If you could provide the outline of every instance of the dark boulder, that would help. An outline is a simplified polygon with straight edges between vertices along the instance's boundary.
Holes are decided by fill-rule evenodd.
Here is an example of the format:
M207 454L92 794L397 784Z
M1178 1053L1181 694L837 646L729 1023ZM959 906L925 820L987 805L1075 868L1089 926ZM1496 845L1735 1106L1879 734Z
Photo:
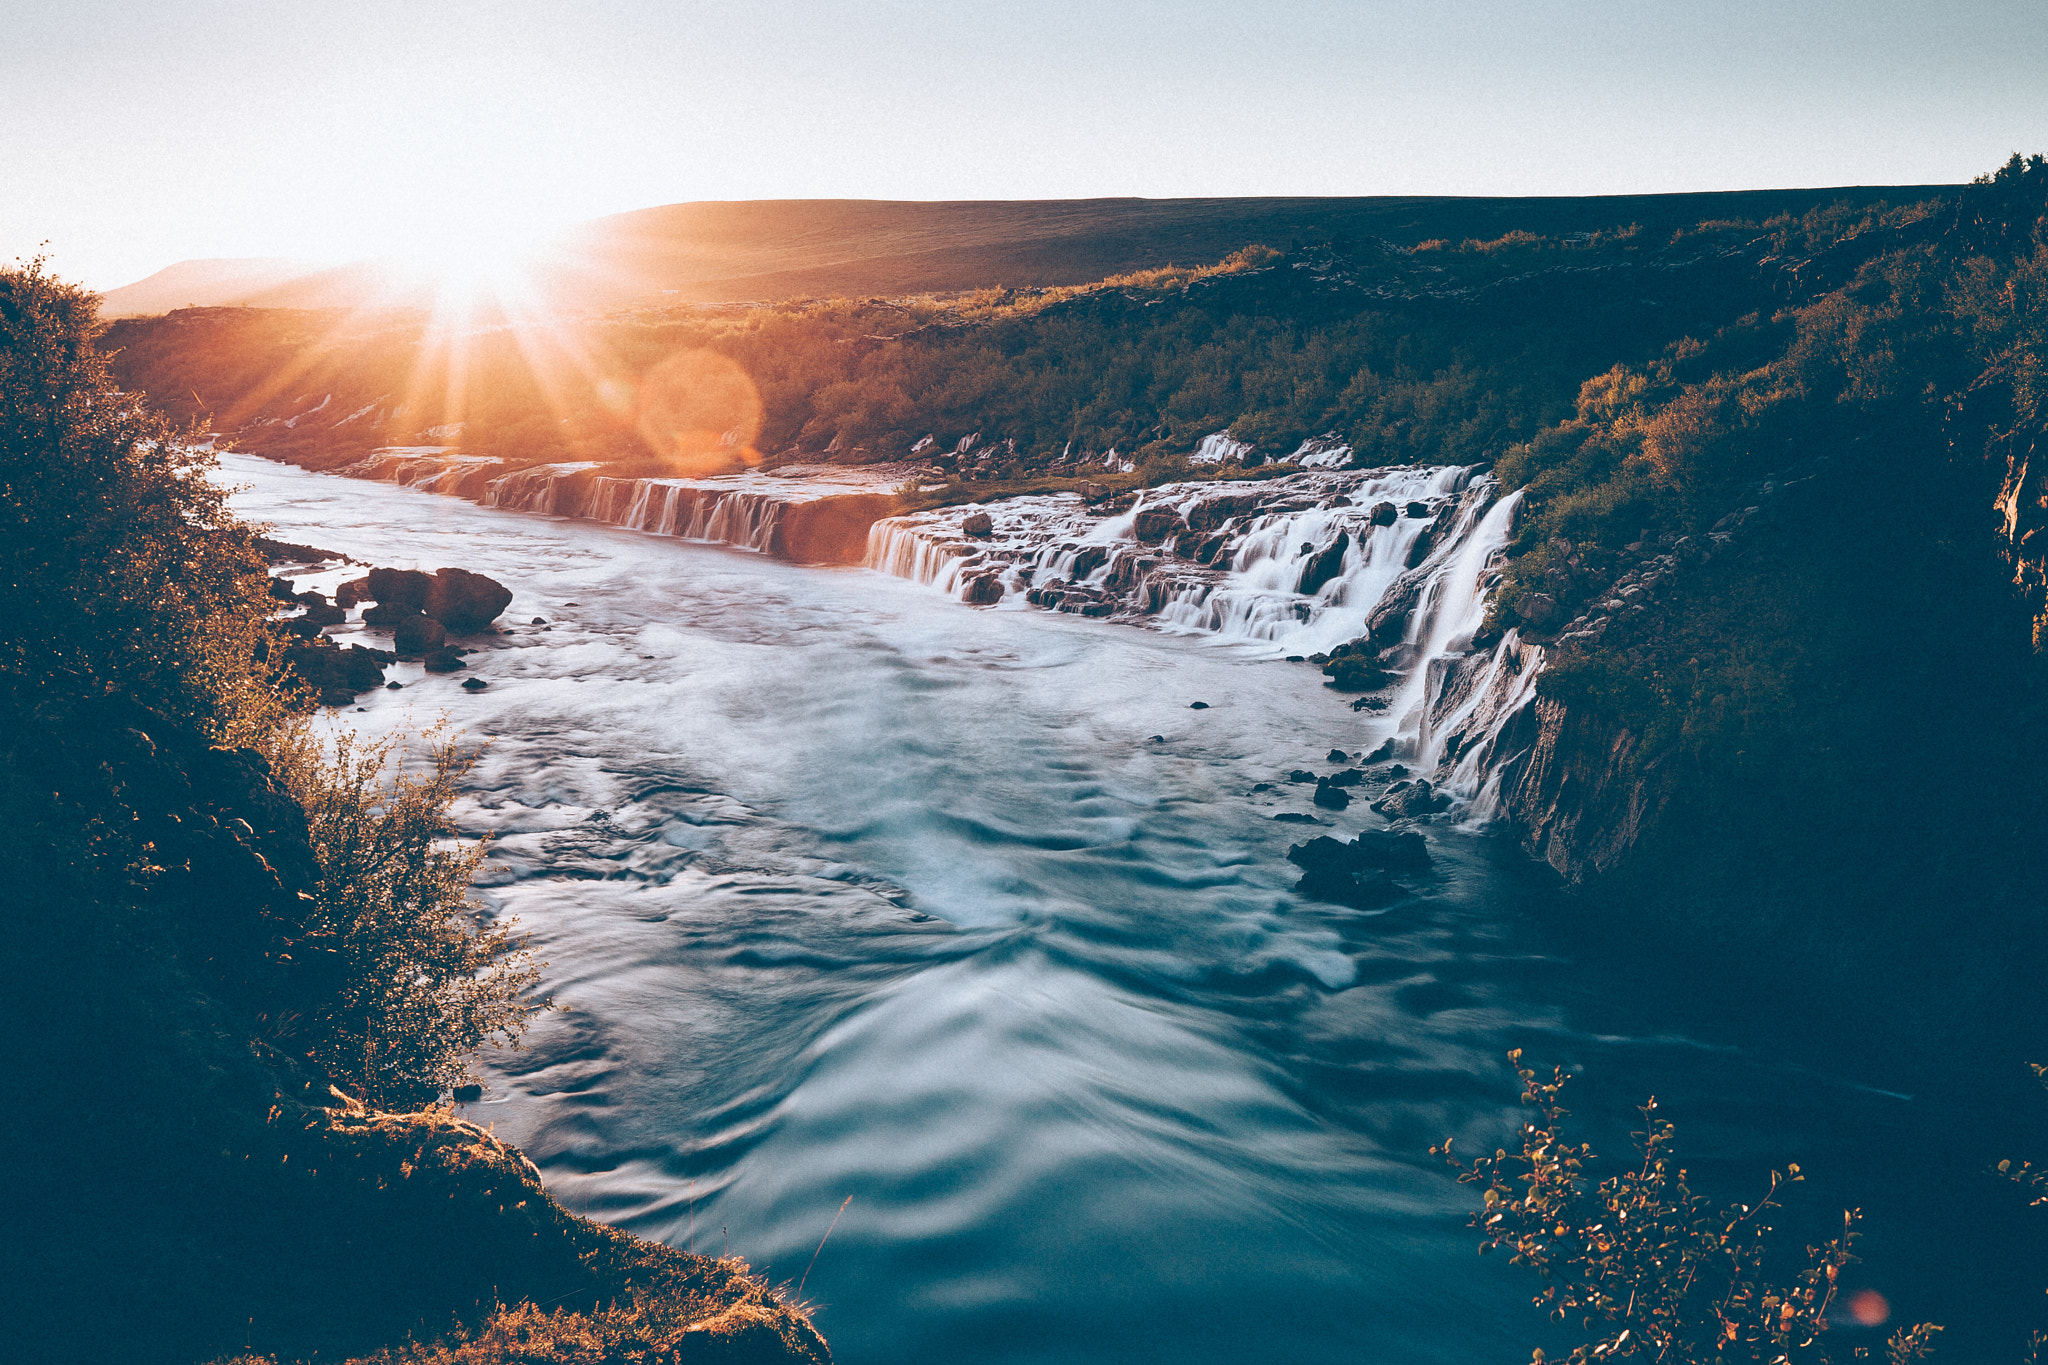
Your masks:
M488 686L488 682L480 678L472 677L462 682L463 690L474 691L482 690Z
M379 651L353 648L339 648L323 638L316 642L289 644L286 659L294 673L321 695L340 694L344 702L358 692L374 688L383 682L382 663L391 658Z
M396 652L403 657L426 655L441 649L446 639L447 631L443 624L434 618L418 614L414 614L400 619L393 627L393 636Z
M1318 781L1317 775L1311 771L1303 770L1292 770L1289 775L1287 781L1296 784L1314 783Z
M1344 788L1353 787L1360 784L1364 777L1363 771L1355 768L1349 768L1332 775L1326 780L1329 786Z
M1326 760L1333 763L1340 763L1347 762L1349 758L1348 753L1341 749L1332 748L1326 756Z
M424 610L427 615L443 623L449 631L460 634L477 632L490 624L511 602L513 594L508 588L487 576L448 566L438 570L433 576Z
M1187 528L1176 509L1163 506L1152 506L1139 510L1134 519L1134 535L1141 542L1156 543Z
M418 614L427 615L455 633L470 633L483 629L511 603L512 592L494 579L462 569L446 567L429 574L422 571L375 568L363 579L343 583L337 591L337 600L343 607L365 599L374 599L378 606L365 611L363 620L372 625L395 625L402 618Z
M1190 709L1209 709L1211 705L1203 700L1190 703Z
M1421 834L1367 831L1348 843L1325 836L1291 847L1286 857L1305 871L1296 894L1358 908L1373 908L1399 898L1403 893L1387 874L1391 872L1416 872L1428 869L1430 859Z
M1109 560L1110 551L1107 547L1095 545L1082 548L1077 552L1070 572L1072 581L1078 583L1087 578Z
M1374 505L1369 514L1371 524L1377 526L1392 525L1399 517L1399 508L1392 501L1384 501Z
M968 515L962 522L961 531L963 535L975 538L990 538L993 534L993 519L987 512L976 512Z
M1348 532L1340 532L1335 541L1309 558L1298 581L1296 589L1299 593L1312 596L1341 574L1345 557L1351 543Z
M1320 823L1313 815L1296 812L1281 812L1274 815L1273 820L1286 823L1293 823L1316 824Z
M1371 752L1365 755L1361 762L1368 763L1376 763L1390 758L1394 751L1395 743L1393 739L1389 738Z
M421 614L414 610L400 605L379 603L363 609L362 619L365 624L373 627L389 629L407 618Z
M1314 804L1320 807L1336 810L1345 809L1351 802L1351 794L1341 786L1326 779L1319 782L1312 799Z
M427 654L424 661L426 672L446 674L462 670L467 666L458 651L445 647Z
M1329 659L1322 671L1330 680L1330 686L1346 691L1365 691L1384 686L1389 678L1387 671L1370 656L1353 654Z
M372 568L366 578L368 595L382 607L398 607L410 612L420 613L425 611L434 581L434 576L421 571L384 568Z
M1373 804L1372 809L1391 818L1412 817L1439 812L1448 808L1451 802L1449 797L1436 792L1428 779L1418 779L1412 783L1404 782L1389 790L1388 794Z
M999 578L994 575L985 575L969 579L963 588L962 600L969 605L991 605L1001 601L1004 595L1004 588Z
M340 607L322 600L309 603L301 619L321 627L343 623L346 619L346 611Z
M282 577L270 577L266 585L270 596L275 599L287 602L296 600L296 592L290 580Z

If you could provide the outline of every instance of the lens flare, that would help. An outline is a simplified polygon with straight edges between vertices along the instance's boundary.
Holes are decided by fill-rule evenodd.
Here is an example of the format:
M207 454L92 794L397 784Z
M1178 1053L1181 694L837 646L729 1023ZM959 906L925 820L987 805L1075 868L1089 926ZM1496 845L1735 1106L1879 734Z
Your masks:
M762 456L753 446L761 429L762 407L757 388L749 376L734 361L709 350L684 350L668 357L648 371L638 386L635 423L642 440L672 474L697 477L760 463Z
M1883 1295L1872 1289L1864 1289L1851 1296L1847 1304L1849 1315L1860 1326L1871 1328L1882 1326L1891 1316L1890 1304Z

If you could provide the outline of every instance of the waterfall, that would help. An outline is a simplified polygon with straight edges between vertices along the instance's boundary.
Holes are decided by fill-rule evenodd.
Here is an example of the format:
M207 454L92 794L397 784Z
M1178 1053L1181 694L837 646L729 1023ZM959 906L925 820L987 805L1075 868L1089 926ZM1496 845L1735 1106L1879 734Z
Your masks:
M892 475L862 469L831 469L805 477L751 472L705 478L622 477L601 473L607 466L597 462L564 462L506 470L502 461L436 447L396 447L379 450L339 472L349 476L398 483L420 490L471 498L489 507L541 515L586 518L651 534L783 555L789 512L795 506L851 496L871 498Z
M1489 647L1473 650L1520 506L1521 493L1500 496L1497 482L1467 467L1445 466L1294 474L1261 482L1203 482L1155 487L1114 515L1091 507L1073 494L1038 495L887 518L869 528L865 566L979 604L1015 609L1037 606L1209 637L1269 657L1322 655L1371 635L1371 650L1397 678L1386 694L1361 699L1371 749L1392 740L1392 752L1462 802L1468 817L1484 818L1494 809L1502 767L1520 756L1509 736L1531 699L1546 653L1511 630ZM986 534L968 535L969 518L988 517ZM1405 616L1397 644L1385 635Z

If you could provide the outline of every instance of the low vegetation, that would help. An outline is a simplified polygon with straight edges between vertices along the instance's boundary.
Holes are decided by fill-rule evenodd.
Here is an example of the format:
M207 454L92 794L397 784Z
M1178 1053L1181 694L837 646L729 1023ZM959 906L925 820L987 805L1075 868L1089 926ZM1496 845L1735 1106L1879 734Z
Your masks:
M1642 1107L1637 1163L1603 1179L1597 1176L1598 1159L1589 1144L1572 1141L1565 1128L1564 1071L1543 1080L1512 1051L1524 1103L1538 1114L1521 1127L1519 1148L1464 1162L1447 1142L1432 1150L1483 1194L1483 1206L1470 1217L1483 1253L1504 1252L1543 1281L1532 1302L1566 1331L1592 1334L1563 1358L1570 1365L1628 1359L1679 1365L1818 1365L1871 1358L1869 1345L1842 1344L1841 1321L1855 1322L1855 1306L1841 1301L1843 1272L1853 1263L1859 1212L1845 1211L1838 1235L1798 1252L1774 1246L1772 1220L1781 1189L1802 1179L1798 1165L1769 1173L1766 1191L1756 1203L1721 1206L1693 1187L1676 1154L1676 1126L1660 1117L1654 1098ZM1929 1358L1940 1327L1918 1323L1895 1330L1883 1348L1891 1365Z

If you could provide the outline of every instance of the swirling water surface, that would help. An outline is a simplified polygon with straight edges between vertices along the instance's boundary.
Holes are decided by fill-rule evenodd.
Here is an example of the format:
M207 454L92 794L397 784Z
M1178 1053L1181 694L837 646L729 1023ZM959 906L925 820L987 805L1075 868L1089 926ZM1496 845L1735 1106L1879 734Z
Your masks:
M1358 744L1360 719L1308 672L1203 640L1045 613L974 610L872 571L815 569L226 456L239 510L276 532L384 566L469 567L515 589L505 634L478 639L468 675L429 677L410 664L341 719L371 733L446 716L485 748L458 813L465 833L492 837L479 894L531 932L562 1010L542 1017L523 1052L494 1055L487 1098L466 1111L525 1148L569 1207L673 1244L736 1254L793 1287L847 1196L853 1197L802 1287L840 1361L1522 1360L1540 1331L1518 1271L1475 1258L1460 1215L1472 1202L1426 1151L1449 1133L1491 1149L1518 1121L1506 1049L1584 1065L1612 1114L1648 1089L1689 1095L1719 1156L1747 1175L1909 1123L1906 1102L1680 1026L1557 951L1544 929L1556 899L1511 845L1438 823L1427 830L1437 864L1403 903L1368 913L1296 898L1286 850L1311 831L1271 817L1312 808L1284 776ZM1381 823L1358 803L1321 831L1345 835Z

